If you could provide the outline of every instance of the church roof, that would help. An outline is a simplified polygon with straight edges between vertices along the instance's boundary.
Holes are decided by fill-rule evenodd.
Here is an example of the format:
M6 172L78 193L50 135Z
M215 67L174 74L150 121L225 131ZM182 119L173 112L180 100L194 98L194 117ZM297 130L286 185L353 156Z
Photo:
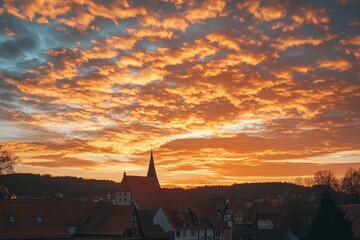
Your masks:
M153 210L158 208L163 207L174 209L180 209L191 204L190 196L186 191L179 189L161 189L160 185L157 178L154 162L153 153L151 150L151 153L149 167L147 176L133 176L124 174L123 178L118 188L118 192L130 192L134 198L138 209L143 210Z

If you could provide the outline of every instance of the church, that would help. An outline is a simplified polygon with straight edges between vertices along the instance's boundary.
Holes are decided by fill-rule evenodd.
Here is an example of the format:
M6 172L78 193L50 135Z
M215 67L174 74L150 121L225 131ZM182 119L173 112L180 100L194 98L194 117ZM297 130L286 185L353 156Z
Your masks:
M154 160L153 152L151 150L149 164L147 174L146 176L133 176L127 175L124 171L123 177L116 192L115 203L117 205L130 205L134 206L139 210L156 210L162 207L165 207L173 209L181 209L192 204L188 192L182 189L165 189L160 186L157 176Z
M162 200L161 196L163 192L160 186L157 176L154 161L153 153L151 150L149 166L148 169L147 176L129 176L124 172L122 180L120 184L116 193L116 197L115 202L118 205L132 205L139 209L158 209L161 205Z

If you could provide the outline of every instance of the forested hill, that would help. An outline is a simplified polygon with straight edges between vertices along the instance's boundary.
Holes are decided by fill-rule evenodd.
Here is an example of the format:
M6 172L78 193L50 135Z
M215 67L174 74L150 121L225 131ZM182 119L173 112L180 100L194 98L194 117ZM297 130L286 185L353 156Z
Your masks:
M62 192L65 198L87 198L96 196L102 194L113 193L117 190L118 183L113 181L88 179L66 176L61 177L48 175L30 174L29 173L23 174L16 174L0 175L0 185L6 186L10 192L14 193L18 196L52 196Z
M190 193L193 199L199 201L206 201L210 199L215 199L224 201L229 198L234 197L239 197L245 199L252 200L258 198L274 198L282 194L284 190L294 190L302 193L306 193L311 189L290 183L276 182L266 182L264 183L250 183L234 184L230 186L204 186L190 189Z
M34 174L25 174L20 173L16 174L0 175L0 185L6 186L10 192L15 193L18 197L25 196L53 196L57 193L62 193L66 199L81 198L91 198L100 195L104 195L110 193L115 193L118 183L112 181L102 180L86 179L68 176L64 177ZM238 196L249 199L260 198L274 197L281 194L283 190L290 189L302 191L306 190L305 188L289 183L274 183L252 183L236 184L229 186L205 186L193 188L188 190L193 199L199 201L206 201L212 199L223 200L233 196Z

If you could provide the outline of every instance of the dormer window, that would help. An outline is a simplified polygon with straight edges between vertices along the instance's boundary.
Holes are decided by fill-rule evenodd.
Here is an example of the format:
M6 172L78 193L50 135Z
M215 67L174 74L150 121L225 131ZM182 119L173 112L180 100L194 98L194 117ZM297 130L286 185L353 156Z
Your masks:
M85 223L90 223L92 217L91 216L87 216L87 217L84 222Z
M16 220L14 216L8 216L8 219L9 223L16 223Z
M42 217L40 216L36 216L35 218L38 224L39 223L43 223L44 222Z

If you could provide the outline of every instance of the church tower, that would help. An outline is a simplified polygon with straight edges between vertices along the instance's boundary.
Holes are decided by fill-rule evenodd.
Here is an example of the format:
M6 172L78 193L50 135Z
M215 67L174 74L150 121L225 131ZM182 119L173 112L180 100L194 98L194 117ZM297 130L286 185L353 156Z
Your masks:
M156 177L157 179L157 175L156 173L154 161L152 149L151 148L151 152L149 165L147 175L147 177Z

